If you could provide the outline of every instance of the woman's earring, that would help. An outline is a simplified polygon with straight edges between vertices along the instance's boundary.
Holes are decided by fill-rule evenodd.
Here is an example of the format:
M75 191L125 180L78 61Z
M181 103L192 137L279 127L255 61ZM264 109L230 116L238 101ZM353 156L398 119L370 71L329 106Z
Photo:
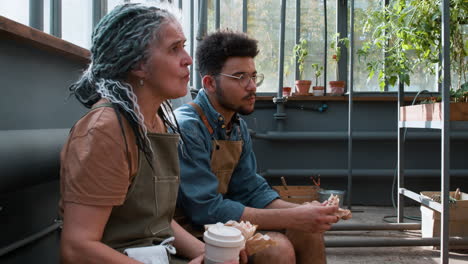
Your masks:
M144 80L142 79L139 80L139 85L142 86L144 85Z

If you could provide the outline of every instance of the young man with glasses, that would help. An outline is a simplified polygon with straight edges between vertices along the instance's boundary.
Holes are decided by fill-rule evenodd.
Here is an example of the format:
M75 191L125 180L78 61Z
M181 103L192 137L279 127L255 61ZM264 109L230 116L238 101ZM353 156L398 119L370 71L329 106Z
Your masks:
M178 201L179 213L178 222L182 221L186 228L196 233L202 225L231 220L242 221L249 221L263 230L286 230L286 235L279 232L269 232L268 235L278 242L277 246L269 248L256 254L253 259L255 263L325 263L325 256L322 233L338 220L333 214L337 211L337 207L325 207L318 203L312 203L301 205L286 202L280 199L277 193L271 189L265 179L256 173L256 162L251 140L246 123L239 115L248 115L254 111L256 88L263 82L263 74L257 73L254 60L258 52L256 40L249 38L246 34L227 31L219 31L205 37L198 46L196 56L197 66L202 78L203 87L194 101L177 109L175 113L180 126L183 142L179 149L181 176Z

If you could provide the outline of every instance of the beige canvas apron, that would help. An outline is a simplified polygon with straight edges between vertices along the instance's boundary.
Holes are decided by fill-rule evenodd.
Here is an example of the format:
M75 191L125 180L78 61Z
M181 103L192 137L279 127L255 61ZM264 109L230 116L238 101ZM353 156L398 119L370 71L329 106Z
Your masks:
M240 140L236 141L224 140L217 140L213 138L212 142L211 163L211 170L216 176L218 180L218 193L225 195L227 192L232 174L238 163L241 155L243 142ZM189 232L198 237L203 237L203 230L199 228L195 228L191 223L191 222L180 209L177 210L175 220ZM196 110L202 121L208 130L211 136L213 137L214 131L200 106L196 103L190 102L189 104Z
M130 186L123 205L113 207L112 211L103 233L102 242L121 252L126 248L150 246L158 244L167 238L173 236L173 232L170 226L176 205L179 182L179 168L178 149L179 135L175 134L166 134L148 133L148 137L154 154L152 163L153 171L141 150L139 153L139 165L137 174L134 178Z

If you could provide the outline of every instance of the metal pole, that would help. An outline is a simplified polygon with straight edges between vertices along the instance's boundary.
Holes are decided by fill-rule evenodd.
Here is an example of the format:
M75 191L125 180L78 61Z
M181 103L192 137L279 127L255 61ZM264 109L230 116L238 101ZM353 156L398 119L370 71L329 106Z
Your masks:
M421 230L421 224L419 223L409 223L399 224L395 223L387 224L371 224L373 223L365 224L360 224L356 223L348 224L344 224L336 223L338 224L333 224L330 230L331 231L357 231L380 230Z
M301 4L301 0L296 0L296 20L295 39L295 43L298 44L299 44L300 40L300 36L301 20L301 8L300 10ZM296 56L295 63L295 80L299 80L300 76L297 59L297 57ZM293 56L295 55L294 53Z
M277 131L284 131L284 122L287 116L286 116L284 103L285 103L284 99L282 95L283 87L283 78L284 56L285 29L286 7L286 0L281 0L281 10L280 29L279 52L278 76L278 87L277 98L280 98L276 101L277 107L277 111L274 115L274 117L277 121L278 126L277 127Z
M215 3L215 28L218 29L220 28L220 0L216 0Z
M385 81L384 91L387 92L388 92L389 88L388 81ZM389 49L385 49L384 54L384 61L387 60L388 54L387 50ZM384 0L384 6L385 8L388 7L389 3L390 0ZM387 38L386 45L388 48L389 46L389 41ZM383 67L385 71L385 62L383 66ZM385 30L384 34L387 35L387 33Z
M43 18L44 9L43 0L29 0L29 23L30 27L43 31L44 17Z
M178 3L178 8L181 9L183 8L183 0L179 0Z
M285 176L298 179L308 179L311 175L315 175L319 174L328 177L341 177L348 171L345 169L267 169L259 173L263 176L270 178ZM387 179L394 176L394 169L353 169L353 175L355 176L376 178L377 177L384 177ZM441 170L433 169L406 169L405 173L407 177L419 177L423 176L427 179L432 178L430 179L440 178ZM450 172L452 176L463 177L467 175L468 171L467 169L459 169L461 170L452 169ZM403 188L400 192L404 195L409 194L409 190ZM418 198L418 202L423 203ZM416 195L413 197L420 197Z
M385 237L381 238L363 238L332 240L325 238L325 246L328 247L396 247L419 246L425 246L438 245L440 241L440 237L428 238L396 238ZM450 237L450 245L468 245L468 237ZM448 255L446 261L441 263L448 263ZM449 242L448 238L446 242Z
M41 238L58 229L62 227L62 222L60 221L55 223L48 227L36 233L18 241L11 244L2 248L0 248L0 257L5 255L19 248L29 244Z
M92 21L93 29L94 29L101 19L107 12L107 0L93 0L92 12L93 16L92 17Z
M62 25L61 27L62 21L62 13L61 9L62 5L62 0L51 0L50 7L50 14L51 18L50 19L50 33L55 36L59 38L61 38L62 34Z
M327 14L327 0L323 0L324 10L324 56L323 60L324 72L324 95L328 94L327 93L327 59L328 53L327 55L328 47L328 36Z
M354 56L354 0L351 0L350 5L351 10L350 11L350 56L348 72L348 88L349 86L348 93L349 96L348 101L349 101L348 108L348 187L347 204L349 210L353 206L351 205L352 197L352 169L353 165L352 161L353 147L352 145L353 141L352 122L353 112L353 72L354 60L353 62Z
M278 97L282 97L283 85L284 61L284 57L285 35L285 29L286 7L286 2L287 1L283 0L281 2L281 9L280 26L280 30L279 51L279 55L278 76Z
M193 59L194 57L194 38L195 40L194 33L194 26L195 28L194 21L194 1L192 0L188 2L190 2L190 55ZM191 65L190 66L190 86L193 87L194 85L194 79L193 81L194 73L194 64L193 64Z
M449 227L449 199L450 177L449 173L450 163L450 128L449 124L450 108L450 88L451 84L450 55L450 17L449 0L443 0L441 4L442 14L442 63L443 79L442 106L443 121L441 135L441 167L442 177L441 181L442 191L442 203L443 207L441 215L441 222L440 263L448 263Z
M340 38L346 37L348 34L347 24L348 16L347 4L347 0L336 0L337 8L337 12L336 21L337 25L336 32L340 34ZM337 43L341 48L341 56L337 66L338 67L337 76L337 80L344 80L346 75L347 68L348 56L348 51L345 45L341 43Z
M247 13L248 0L243 0L243 4L242 6L243 10L242 19L242 29L244 33L247 33L247 23L248 11Z
M397 136L398 141L397 152L397 174L398 190L402 189L404 186L404 133L405 129L402 127L400 127L400 122L401 118L400 113L401 109L404 105L404 83L399 79L398 97L397 114L398 131ZM404 196L398 191L397 201L397 222L401 224L404 220Z
M198 29L196 38L197 42L197 43L201 41L206 34L207 30L207 0L199 0L199 6ZM201 77L197 68L196 71L195 78L195 82L196 88L197 90L201 89L202 86L201 81Z

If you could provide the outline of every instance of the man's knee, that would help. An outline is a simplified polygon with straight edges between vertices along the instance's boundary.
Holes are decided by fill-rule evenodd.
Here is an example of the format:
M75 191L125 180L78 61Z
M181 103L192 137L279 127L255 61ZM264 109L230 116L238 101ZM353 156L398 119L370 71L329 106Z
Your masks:
M292 264L296 263L295 253L294 248L292 244L289 240L284 234L276 232L268 232L267 235L271 237L275 242L276 240L276 245L268 248L254 255L254 264L262 263L266 263L270 264L272 263L287 264L292 263Z

